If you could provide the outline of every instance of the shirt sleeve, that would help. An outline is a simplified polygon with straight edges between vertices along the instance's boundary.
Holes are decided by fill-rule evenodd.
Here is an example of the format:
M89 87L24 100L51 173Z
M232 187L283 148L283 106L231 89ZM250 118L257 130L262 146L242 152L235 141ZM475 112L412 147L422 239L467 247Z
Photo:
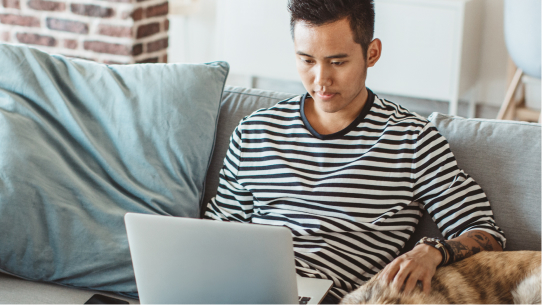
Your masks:
M505 247L506 239L503 232L495 223L492 210L486 195L474 179L458 167L455 157L451 151L448 142L437 130L433 124L429 122L421 131L416 141L416 157L414 161L414 200L422 204L446 239L454 238L470 230L482 230L492 235L501 246Z
M253 209L253 197L250 191L247 190L238 182L237 177L241 161L242 141L241 124L235 130L230 138L230 144L224 162L223 166L219 174L219 184L216 197L215 195L208 204L203 218L226 221L250 222L252 217Z

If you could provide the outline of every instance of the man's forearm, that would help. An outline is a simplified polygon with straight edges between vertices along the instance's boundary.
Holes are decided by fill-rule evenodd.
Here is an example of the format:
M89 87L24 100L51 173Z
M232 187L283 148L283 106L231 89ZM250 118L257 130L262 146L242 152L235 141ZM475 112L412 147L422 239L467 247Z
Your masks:
M484 231L478 230L474 230L453 239L446 241L450 246L453 253L454 261L459 261L472 255L482 251L502 251L502 247L500 245L492 235Z

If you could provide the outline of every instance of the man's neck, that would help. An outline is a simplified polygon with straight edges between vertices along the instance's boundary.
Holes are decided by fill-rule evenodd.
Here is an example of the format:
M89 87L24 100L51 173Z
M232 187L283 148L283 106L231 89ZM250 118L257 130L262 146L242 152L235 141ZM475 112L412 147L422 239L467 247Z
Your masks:
M336 112L330 113L324 111L315 106L314 98L306 98L304 105L304 109L305 115L311 126L315 131L322 135L332 134L340 131L347 127L358 117L366 103L367 102L368 92L365 87L354 100L344 108Z

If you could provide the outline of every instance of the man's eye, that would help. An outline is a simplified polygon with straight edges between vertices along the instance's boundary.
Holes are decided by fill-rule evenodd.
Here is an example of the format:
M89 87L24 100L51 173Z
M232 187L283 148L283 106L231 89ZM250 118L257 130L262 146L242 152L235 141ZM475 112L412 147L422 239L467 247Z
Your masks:
M307 64L311 64L314 62L311 60L303 59L303 62Z
M340 66L344 64L346 62L342 61L340 62L331 62L332 65Z

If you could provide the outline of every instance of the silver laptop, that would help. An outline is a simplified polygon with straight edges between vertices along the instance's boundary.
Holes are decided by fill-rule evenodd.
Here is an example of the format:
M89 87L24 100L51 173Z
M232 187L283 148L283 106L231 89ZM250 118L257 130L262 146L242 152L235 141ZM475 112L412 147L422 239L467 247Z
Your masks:
M332 286L331 280L304 278L296 276L291 231L284 227L225 222L187 218L127 213L125 218L128 240L141 304L159 303L254 304L277 304L286 303L319 304Z

